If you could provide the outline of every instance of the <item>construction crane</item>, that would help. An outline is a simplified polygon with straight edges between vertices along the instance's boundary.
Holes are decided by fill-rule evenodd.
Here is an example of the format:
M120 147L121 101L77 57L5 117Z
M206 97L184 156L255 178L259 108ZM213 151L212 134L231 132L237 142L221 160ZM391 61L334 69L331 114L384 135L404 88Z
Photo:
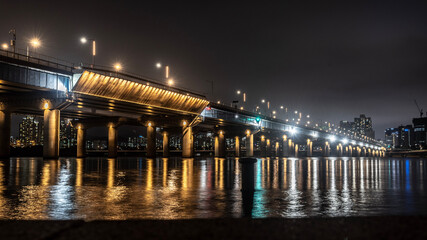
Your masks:
M420 118L422 118L423 114L423 109L420 109L420 108L416 100L414 100L415 104L417 107L420 114Z

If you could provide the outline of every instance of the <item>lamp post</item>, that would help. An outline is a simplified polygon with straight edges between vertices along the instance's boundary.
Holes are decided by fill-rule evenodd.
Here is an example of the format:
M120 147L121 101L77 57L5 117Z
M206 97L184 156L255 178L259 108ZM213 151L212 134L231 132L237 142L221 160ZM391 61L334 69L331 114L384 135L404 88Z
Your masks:
M170 69L168 65L166 65L165 68L165 78L167 85L172 86L176 83L175 82L173 78L169 78L170 74ZM162 68L162 64L159 62L157 63L156 64L156 68L160 69Z
M29 44L28 46L27 44L27 60L30 55L30 46L29 46L30 45L34 48L34 52L36 52L36 50L41 44L40 40L37 38L32 38L29 42Z
M92 61L91 68L94 68L95 61L96 51L96 43L95 39L88 39L85 37L81 37L80 41L81 41L82 44L86 44L88 41L88 40L92 41Z

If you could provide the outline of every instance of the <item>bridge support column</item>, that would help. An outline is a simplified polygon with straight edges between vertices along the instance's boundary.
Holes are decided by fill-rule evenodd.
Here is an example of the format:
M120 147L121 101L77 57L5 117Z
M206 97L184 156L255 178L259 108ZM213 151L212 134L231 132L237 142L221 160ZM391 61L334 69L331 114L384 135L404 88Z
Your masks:
M348 157L352 157L353 155L353 147L350 145L348 145L347 148L347 155Z
M0 158L9 158L10 156L10 142L11 122L11 114L8 112L4 111L0 111Z
M323 148L323 156L325 157L329 157L330 155L330 146L329 142L326 141Z
M266 157L266 139L264 135L262 135L260 139L260 156L262 157Z
M294 144L294 155L295 157L299 157L299 145L298 144Z
M148 122L147 127L147 149L146 157L149 158L155 158L156 156L156 128L152 122Z
M192 158L194 155L194 142L193 136L192 127L184 125L183 129L183 133L182 152L182 157L187 158Z
M117 128L115 124L113 123L109 123L108 126L108 157L111 158L116 158L117 156Z
M338 157L342 157L343 155L343 147L341 143L339 143L336 147L337 155Z
M239 136L235 136L235 157L240 157L240 149L241 151L240 146L240 138Z
M79 123L77 126L77 152L76 157L79 158L84 158L86 155L86 130L83 124Z
M280 153L280 145L278 141L276 141L275 144L275 157L279 157Z
M225 135L223 131L221 130L219 130L217 135L215 137L215 157L219 157L222 158L226 156L226 148Z
M312 145L313 143L311 139L307 139L307 144L306 153L307 157L312 157Z
M49 159L54 159L59 158L59 146L60 124L60 110L55 110L57 109L51 110L48 109L44 110L44 138L43 153L43 157Z
M356 152L355 153L356 157L361 157L361 149L358 145L356 148Z
M254 137L248 129L246 132L246 157L253 157L253 148L254 144L253 143Z
M169 145L169 133L167 131L163 131L163 157L167 158L167 156L168 158L170 154Z
M362 157L366 157L367 156L366 152L366 148L364 146L361 151L361 155Z
M282 147L282 157L289 157L289 147L288 140L286 135L283 136Z
M271 141L270 139L266 139L266 157L270 157L271 155L271 151L272 153L271 148Z

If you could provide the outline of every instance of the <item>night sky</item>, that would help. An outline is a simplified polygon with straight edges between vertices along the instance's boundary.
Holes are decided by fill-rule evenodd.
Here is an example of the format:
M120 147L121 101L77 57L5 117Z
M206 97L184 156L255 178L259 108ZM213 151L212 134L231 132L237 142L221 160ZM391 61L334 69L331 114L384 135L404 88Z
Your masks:
M206 94L209 99L229 103L237 98L236 89L246 91L249 102L246 107L251 109L264 98L270 101L274 110L281 105L310 114L313 119L337 123L341 120L350 120L362 113L372 117L377 138L384 138L384 129L402 124L410 124L413 117L419 116L414 99L427 111L427 5L410 1L366 4L357 1L353 4L290 3L270 4L265 1L254 4L208 4L204 1L198 4L168 3L162 1L146 3L131 1L117 1L113 3L80 1L1 1L0 42L8 42L8 30L16 28L18 48L25 48L29 39L37 35L43 43L38 52L76 63L91 61L91 47L79 43L80 36L97 39L97 51L96 64L110 66L118 60L122 63L125 71L160 79L164 73L155 68L155 63L159 61L171 67L171 74L178 86ZM212 98L210 81L214 81L214 95Z

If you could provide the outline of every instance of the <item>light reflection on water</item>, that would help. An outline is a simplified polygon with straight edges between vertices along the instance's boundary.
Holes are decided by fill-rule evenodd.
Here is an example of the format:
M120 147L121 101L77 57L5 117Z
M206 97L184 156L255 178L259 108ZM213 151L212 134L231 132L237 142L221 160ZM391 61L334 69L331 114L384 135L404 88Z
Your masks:
M427 215L426 167L426 159L334 158L275 158L257 159L251 179L254 183L254 190L244 192L243 169L237 158L220 159L216 158L159 158L155 159L133 158L106 159L100 158L45 160L38 158L15 158L0 162L0 219L129 219L133 218L158 219L229 217L249 216L258 218L267 217L344 216L391 215Z

